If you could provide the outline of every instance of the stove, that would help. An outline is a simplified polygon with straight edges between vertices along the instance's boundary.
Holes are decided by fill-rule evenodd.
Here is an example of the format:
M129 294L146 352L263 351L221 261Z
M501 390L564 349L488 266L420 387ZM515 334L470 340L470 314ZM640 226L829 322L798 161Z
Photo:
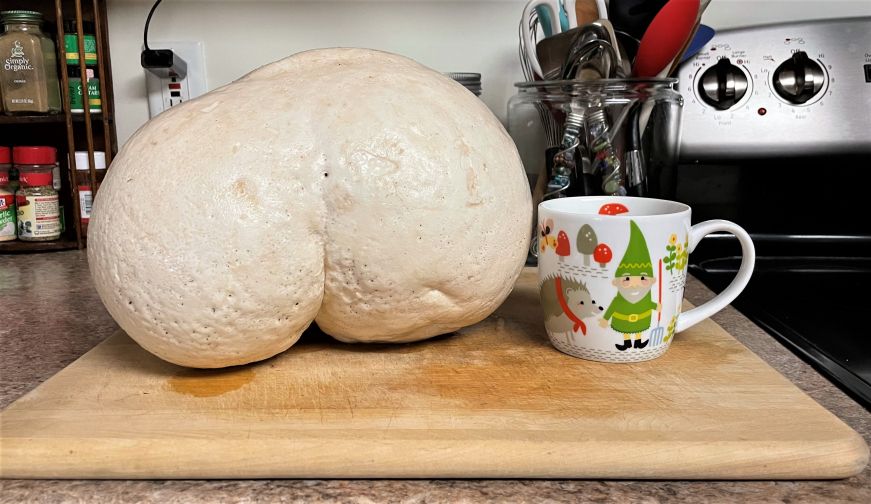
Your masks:
M757 248L756 270L748 287L733 305L846 391L867 408L871 407L871 17L763 26L718 32L709 45L679 68L680 90L684 97L680 164L673 173L663 174L663 195L692 205L694 222L715 218L734 220L752 234ZM690 272L718 293L733 279L739 263L740 249L732 236L716 235L703 240L691 257Z

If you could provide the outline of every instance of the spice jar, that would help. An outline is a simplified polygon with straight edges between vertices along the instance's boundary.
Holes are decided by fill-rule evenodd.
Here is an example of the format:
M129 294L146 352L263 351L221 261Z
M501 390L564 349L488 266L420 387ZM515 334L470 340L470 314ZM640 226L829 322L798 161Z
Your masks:
M9 173L11 166L11 153L9 148L4 146L0 146L0 242L14 240L16 237L16 222L15 199L14 192L9 186Z
M73 113L84 113L84 87L82 83L81 70L79 67L68 67L70 103L70 111ZM86 78L88 94L88 102L91 113L97 113L102 112L99 80L96 76L94 69L88 68L86 71Z
M66 62L68 66L79 66L79 50L76 20L66 20L64 23L64 46ZM83 21L83 29L84 33L83 40L85 62L86 66L97 65L97 46L95 36L95 26L93 22Z
M19 239L25 241L48 241L58 239L61 233L61 226L58 193L52 186L52 172L57 156L56 149L52 147L25 147L19 146L13 148L13 161L19 172L20 189L16 192L16 198Z
M55 47L53 41L40 30L43 15L38 12L22 10L13 10L0 13L0 18L6 31L0 37L0 60L4 64L0 69L0 95L2 95L4 113L11 114L56 113L61 111L61 101L57 70Z
M86 235L92 206L93 198L91 189L88 152L86 151L75 151L76 175L78 186L82 232ZM97 186L104 176L106 167L106 161L105 152L101 151L94 151L94 161Z

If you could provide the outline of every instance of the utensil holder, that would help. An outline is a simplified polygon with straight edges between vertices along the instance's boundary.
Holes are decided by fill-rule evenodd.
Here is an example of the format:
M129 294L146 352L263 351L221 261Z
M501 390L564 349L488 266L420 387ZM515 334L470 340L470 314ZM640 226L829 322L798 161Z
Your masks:
M682 96L675 90L677 79L663 79L605 79L590 81L535 81L515 84L518 91L509 101L508 116L508 129L518 148L530 183L535 207L543 200L558 197L593 195L623 195L673 198L676 165L678 157Z

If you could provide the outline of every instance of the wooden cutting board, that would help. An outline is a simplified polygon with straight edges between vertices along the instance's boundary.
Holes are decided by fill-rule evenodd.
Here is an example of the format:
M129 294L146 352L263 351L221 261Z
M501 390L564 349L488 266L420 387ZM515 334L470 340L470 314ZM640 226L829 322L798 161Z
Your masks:
M120 478L397 477L669 478L764 479L838 478L858 474L867 462L869 450L860 436L786 380L710 320L677 336L673 347L661 359L637 364L599 364L569 357L550 347L542 326L534 270L526 270L506 303L488 320L453 335L406 345L343 345L314 332L284 354L255 365L217 371L188 370L163 362L144 351L123 333L114 335L0 414L0 473L3 477Z

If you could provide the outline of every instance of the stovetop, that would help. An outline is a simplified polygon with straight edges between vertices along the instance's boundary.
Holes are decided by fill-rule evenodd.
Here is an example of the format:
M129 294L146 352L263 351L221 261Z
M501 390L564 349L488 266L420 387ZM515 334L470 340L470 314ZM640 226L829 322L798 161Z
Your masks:
M746 289L732 305L833 381L867 408L871 408L871 288L871 257L763 256L758 258L754 275ZM690 266L690 272L717 293L724 289L735 275L740 259L734 256L706 259Z

